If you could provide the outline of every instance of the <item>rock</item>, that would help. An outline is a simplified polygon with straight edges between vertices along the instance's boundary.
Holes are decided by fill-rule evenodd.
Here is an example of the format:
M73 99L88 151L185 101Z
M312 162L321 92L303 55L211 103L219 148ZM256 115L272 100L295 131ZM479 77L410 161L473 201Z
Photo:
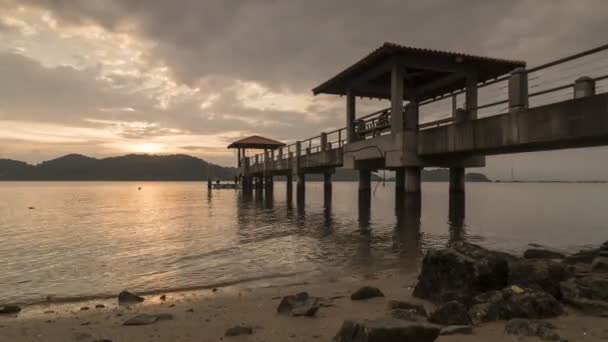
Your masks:
M294 316L314 316L320 307L319 303L320 299L316 297L309 296L307 292L302 292L295 295L285 296L281 301L278 306L277 311L282 314Z
M413 295L417 297L430 300L436 303L440 303L452 300L458 300L466 304L470 302L471 298L480 293L501 289L507 285L509 272L508 262L517 258L507 254L493 252L476 245L459 242L446 249L428 251L423 260L422 267Z
M84 306L79 309L82 311L86 311L90 309L88 306Z
M450 301L440 307L432 313L429 317L429 322L444 325L468 325L472 324L472 322L465 306L459 302L455 301Z
M468 310L469 316L475 325L484 322L500 320L508 320L514 318L531 318L535 319L556 317L563 313L563 308L559 302L552 296L545 292L533 289L526 288L523 293L515 293L511 287L507 287L500 292L496 291L478 296L473 299L474 304Z
M160 320L173 320L173 316L170 314L163 313L159 314L140 314L133 317L125 321L122 325L128 326L147 325L152 324Z
M602 317L608 317L608 275L600 273L598 274L591 274L587 276L578 278L572 278L567 281L560 283L561 291L563 295L562 301L580 310L585 314Z
M249 335L253 334L253 328L249 326L236 326L226 330L225 335L225 336L229 337L236 336L245 335Z
M21 308L19 306L15 305L0 305L0 314L15 314L20 312L21 310Z
M505 329L505 333L518 336L537 336L541 338L541 340L560 341L561 339L555 331L555 326L548 322L540 321L536 320L522 319L512 319L506 324Z
M544 259L519 259L521 260L512 261L509 266L508 284L524 287L536 288L547 292L556 298L560 300L562 296L559 283L573 276L573 271L570 266L565 265L565 264Z
M591 270L595 272L607 272L608 270L608 257L602 256L601 255L594 258L591 265ZM599 252L602 253L604 252Z
M426 310L423 305L413 304L408 302L395 300L391 300L390 302L389 300L388 306L390 310L402 310L411 311L418 315L422 316L427 317L427 313Z
M426 316L422 316L416 313L415 311L403 309L394 309L389 312L392 318L413 322L420 322L426 320Z
M351 300L361 300L368 299L376 297L384 297L384 294L378 288L369 286L363 286L352 294L351 295Z
M469 335L473 333L473 327L470 325L452 325L441 328L440 333L440 335L449 335L462 334Z
M164 294L160 296L160 300L163 301L167 300L166 299L166 294L165 296Z
M125 290L121 292L118 296L118 297L119 304L126 304L139 303L144 301L144 298L136 295Z
M405 341L428 342L434 341L438 337L440 329L435 326L422 323L415 323L389 318L370 321L345 321L335 337L333 339L334 342L374 342L378 341L387 342L401 342Z
M526 250L523 255L525 259L561 259L565 258L565 255L559 252L546 249L542 248L533 248Z
M581 263L588 264L592 262L595 257L599 254L600 250L598 249L585 249L587 250L582 250L576 253L566 256L562 261L565 263L570 264L574 264Z
M101 308L105 308L105 305L101 304L97 304L96 303L95 308L99 308L97 309Z

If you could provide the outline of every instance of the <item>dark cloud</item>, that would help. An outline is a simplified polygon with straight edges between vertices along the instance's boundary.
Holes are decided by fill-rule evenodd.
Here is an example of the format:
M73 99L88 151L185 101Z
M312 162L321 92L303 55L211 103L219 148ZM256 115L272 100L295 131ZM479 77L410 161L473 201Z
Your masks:
M84 1L56 0L52 1L26 0L50 10L64 22L75 24L93 22L113 31L128 32L157 43L154 55L169 65L178 79L192 84L201 78L217 75L262 82L275 88L287 87L301 91L309 89L387 40L417 46L480 53L504 57L538 60L573 51L578 47L588 47L603 41L608 3L602 0L577 1L561 0L542 2L533 0L503 1L470 0L382 1L205 1L191 0L173 1L157 0L135 1Z

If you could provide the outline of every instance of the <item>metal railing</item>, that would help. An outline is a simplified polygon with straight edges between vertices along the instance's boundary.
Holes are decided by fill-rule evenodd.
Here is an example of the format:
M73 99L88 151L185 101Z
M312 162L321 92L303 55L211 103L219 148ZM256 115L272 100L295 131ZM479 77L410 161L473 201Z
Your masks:
M523 71L527 77L528 85L528 108L564 101L573 98L572 91L574 85L574 80L582 76L588 77L596 83L596 94L608 92L608 43L601 46L549 62ZM435 119L418 124L419 129L429 129L453 123L457 108L467 108L464 98L467 90L463 88L419 103L419 109L420 117L430 117ZM509 109L509 87L508 83L511 75L506 75L485 82L477 84L478 97L477 106L467 109L476 111L478 118L508 113ZM380 135L390 132L391 113L390 106L358 118L353 122L353 129L359 140ZM343 147L347 142L347 128L343 127L326 133L327 146L323 148L321 140L323 134L300 141L301 150L299 155L302 156ZM273 160L280 160L296 156L296 142L281 148L282 154L275 150ZM257 163L264 163L265 159L264 152L257 155L245 158L252 166L257 158Z

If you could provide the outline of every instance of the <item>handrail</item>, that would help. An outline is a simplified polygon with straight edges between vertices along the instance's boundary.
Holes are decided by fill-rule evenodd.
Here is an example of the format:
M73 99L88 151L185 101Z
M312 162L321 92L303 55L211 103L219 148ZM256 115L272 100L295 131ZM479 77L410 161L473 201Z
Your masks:
M608 50L608 44L606 44L601 46L594 48L575 54L566 57L550 62L535 67L527 70L528 73L536 72L537 71L567 62L599 52L606 50Z

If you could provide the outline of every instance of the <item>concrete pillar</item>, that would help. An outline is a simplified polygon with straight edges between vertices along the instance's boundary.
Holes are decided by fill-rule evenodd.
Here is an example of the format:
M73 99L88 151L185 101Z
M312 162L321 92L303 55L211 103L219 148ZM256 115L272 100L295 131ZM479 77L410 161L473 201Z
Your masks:
M462 108L457 108L454 114L453 121L456 124L462 123L466 121L467 119L468 114L466 110Z
M450 193L465 193L465 168L461 167L453 167L449 169L449 180L450 182L449 187Z
M290 171L286 176L286 195L288 202L290 202L292 198L293 194L293 175Z
M360 212L361 210L361 206L367 207L371 201L371 171L366 169L360 169L359 172L359 189L358 193Z
M405 169L401 168L397 170L396 169L395 180L395 184L396 190L401 190L401 191L405 190Z
M418 167L405 167L405 193L420 193L421 189L421 169Z
M582 98L595 95L595 80L589 77L584 76L577 79L574 84L574 98Z
M324 207L326 208L330 206L331 206L332 198L332 172L328 171L324 173Z
M321 150L324 151L328 149L327 137L327 133L324 132L320 134L320 140Z
M513 70L510 74L508 82L509 96L509 113L515 113L524 110L528 107L528 76L527 71L523 68L520 67Z
M354 128L354 123L356 115L356 98L353 92L349 90L346 97L347 101L346 106L346 116L347 142L349 143L357 140Z
M241 168L241 149L239 148L237 148L237 167Z
M297 188L296 186L297 195L296 193L297 198L298 206L301 206L303 204L305 197L305 174L303 173L298 173L297 176Z
M394 62L391 71L391 133L394 134L403 131L404 127L403 102L404 96L404 70L398 63Z

